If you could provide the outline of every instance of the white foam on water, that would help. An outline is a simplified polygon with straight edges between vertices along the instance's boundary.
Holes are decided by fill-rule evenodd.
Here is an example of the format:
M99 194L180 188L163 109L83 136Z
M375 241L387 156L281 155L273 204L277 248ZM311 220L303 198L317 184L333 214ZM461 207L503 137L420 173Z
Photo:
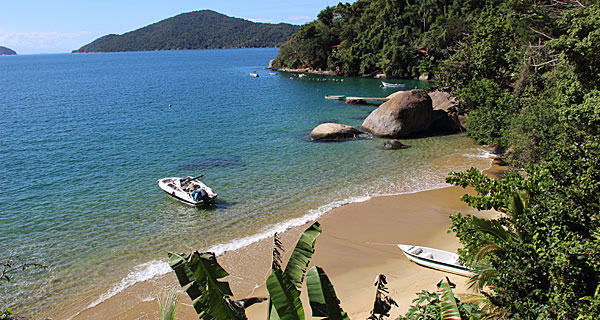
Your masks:
M129 274L118 283L114 285L110 290L103 294L96 300L89 305L86 309L92 308L105 301L126 289L139 282L146 281L158 276L163 275L171 271L170 265L163 261L154 260L135 266Z
M354 202L363 202L369 200L372 196L364 196L362 197L353 197L346 199L333 202L322 206L316 209L309 210L307 214L301 217L291 219L275 225L264 231L251 236L236 239L223 244L216 245L208 249L207 251L213 252L218 256L224 254L225 252L232 251L245 247L251 244L274 236L275 233L281 233L291 228L303 225L309 222L316 220L325 213L334 209L335 208Z

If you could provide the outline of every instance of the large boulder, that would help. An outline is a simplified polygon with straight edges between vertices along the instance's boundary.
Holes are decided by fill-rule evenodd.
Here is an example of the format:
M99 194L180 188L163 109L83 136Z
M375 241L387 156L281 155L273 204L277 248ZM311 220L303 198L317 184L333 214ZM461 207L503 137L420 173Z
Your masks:
M465 131L466 114L459 112L457 106L458 104L455 97L451 96L450 93L438 90L434 91L429 93L430 98L431 97L434 110L434 120L433 129L445 132L452 132Z
M355 128L351 126L341 124L333 123L324 123L319 125L311 131L310 136L312 140L338 140L351 139L357 137L361 132Z
M394 138L401 138L410 136L420 132L428 131L431 126L433 119L433 111L431 98L423 90L411 90L409 91L400 91L390 95L390 99L375 110L366 118L362 125L363 129L378 136Z

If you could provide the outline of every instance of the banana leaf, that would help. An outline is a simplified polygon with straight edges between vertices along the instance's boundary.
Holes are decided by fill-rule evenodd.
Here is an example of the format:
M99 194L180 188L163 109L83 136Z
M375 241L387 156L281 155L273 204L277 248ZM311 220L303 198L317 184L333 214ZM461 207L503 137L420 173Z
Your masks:
M440 295L441 316L442 320L461 320L461 316L459 311L457 302L450 286L449 280L446 279L446 281L442 281L439 285L440 290L439 297Z
M300 290L307 267L314 253L314 248L316 239L322 231L319 223L315 222L302 234L295 247L285 268L285 273L289 278L298 290Z
M286 274L280 269L274 269L266 282L266 286L270 296L270 302L268 319L273 320L277 319L288 320L304 320L305 318L304 310L300 298L300 292Z
M314 266L307 272L306 280L309 299L313 317L325 317L330 320L349 320L349 318L345 312L341 308L339 299L337 297L333 286L328 277L322 268Z
M306 229L300 237L292 253L284 271L280 272L284 275L280 277L293 284L294 294L299 296L301 287L306 269L314 253L314 248L317 236L322 232L319 222L315 222L310 227ZM295 318L284 318L279 315L279 310L276 306L273 300L273 294L266 286L270 293L267 320L293 319ZM274 263L273 266L273 272L269 278L274 277L274 270L282 270L275 267L279 265ZM276 302L280 304L285 302L284 300ZM302 319L304 319L304 311L302 310ZM275 243L277 248L277 237ZM279 250L274 250L275 252Z
M179 282L182 287L189 285L185 290L193 302L192 303L200 319L214 320L246 319L245 311L230 300L232 293L228 283L218 280L229 275L218 263L214 253L198 253L197 251L187 255L180 255L169 252L169 265L174 270Z

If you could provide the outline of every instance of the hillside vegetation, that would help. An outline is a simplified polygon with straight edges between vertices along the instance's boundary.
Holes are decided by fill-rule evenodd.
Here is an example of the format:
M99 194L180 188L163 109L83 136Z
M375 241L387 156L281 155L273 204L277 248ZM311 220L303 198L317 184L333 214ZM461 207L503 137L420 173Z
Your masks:
M481 144L497 146L515 170L499 181L485 177L475 169L450 175L448 182L465 187L474 186L479 195L463 197L472 207L483 210L494 209L505 214L483 218L458 215L452 217L453 230L464 246L460 258L477 271L473 283L489 319L598 319L600 312L600 10L598 2L581 0L431 1L359 0L352 5L344 4L324 9L315 21L305 25L281 47L275 66L295 68L329 69L344 75L371 75L382 72L391 77L416 77L423 74L432 75L439 89L451 92L459 101L457 112L467 114L466 126L468 135ZM413 315L407 319L423 319L422 315Z
M255 23L247 20L231 17L209 10L202 10L178 15L130 32L120 35L111 34L102 37L72 52L76 53L89 52L111 52L200 49L271 47L276 47L288 39L290 35L297 31L299 27L291 24L277 24Z

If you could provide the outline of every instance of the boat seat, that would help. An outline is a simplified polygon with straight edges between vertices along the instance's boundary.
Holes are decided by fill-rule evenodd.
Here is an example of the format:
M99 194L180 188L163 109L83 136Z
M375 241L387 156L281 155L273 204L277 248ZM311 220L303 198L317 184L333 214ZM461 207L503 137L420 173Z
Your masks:
M419 257L430 259L433 259L433 254L430 252L421 252L419 255Z
M424 251L421 248L417 247L411 251L409 252L415 255L418 255Z

